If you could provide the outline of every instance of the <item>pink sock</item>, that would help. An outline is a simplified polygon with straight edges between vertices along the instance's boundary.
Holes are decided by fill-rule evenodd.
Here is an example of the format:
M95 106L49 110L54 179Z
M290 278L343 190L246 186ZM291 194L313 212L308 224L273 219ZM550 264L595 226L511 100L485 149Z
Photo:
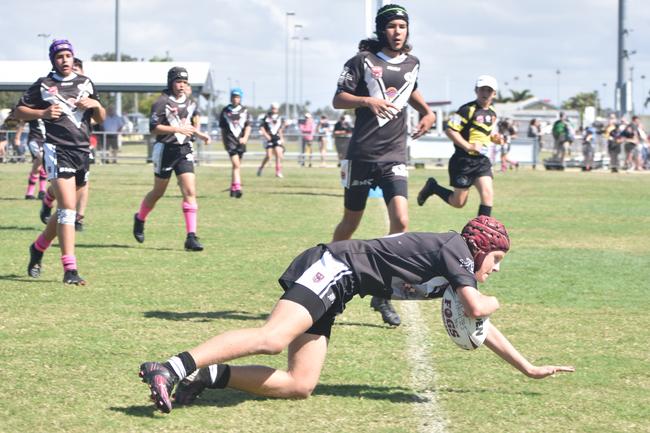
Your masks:
M62 255L61 257L61 261L63 265L64 269L64 271L72 270L76 270L77 269L76 256L72 255Z
M241 190L241 183L235 182L236 183L232 183L231 188L232 191L237 191Z
M145 221L148 215L152 210L152 208L147 207L144 200L141 203L140 208L138 214L138 219L141 221Z
M275 170L276 170L276 174L281 173L282 169L281 163L278 161L276 161Z
M34 243L35 249L39 251L40 252L44 252L48 249L52 242L53 241L48 241L44 236L43 234L40 234L36 241Z
M186 233L196 233L197 223L197 217L198 205L189 203L184 201L182 205L183 212L186 225Z
M28 180L28 186L27 190L26 195L34 195L35 187L38 180L38 175L32 174L30 173Z
M46 193L43 199L43 203L48 207L51 208L55 199L49 192L46 192Z
M40 168L39 179L39 191L45 192L47 188L47 174L44 169L43 167Z

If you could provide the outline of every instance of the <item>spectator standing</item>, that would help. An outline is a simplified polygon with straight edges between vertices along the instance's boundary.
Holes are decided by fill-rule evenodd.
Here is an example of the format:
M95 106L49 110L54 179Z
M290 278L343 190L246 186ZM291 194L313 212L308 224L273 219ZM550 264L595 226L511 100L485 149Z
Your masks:
M554 139L554 152L553 159L554 159L564 165L564 160L570 144L570 127L568 121L564 112L559 112L559 118L554 123L552 127L552 135Z
M326 150L331 133L330 128L330 123L326 115L321 115L317 130L318 134L319 142L320 164L321 168L325 166L325 162Z
M313 120L312 115L306 111L304 120L299 126L301 133L301 137L302 143L301 148L301 166L305 166L306 162L308 167L312 167L312 145L314 138L315 128L315 124Z
M583 161L582 171L591 171L593 167L594 156L595 148L594 143L596 135L596 131L594 127L590 126L590 127L585 128L582 139Z
M122 116L117 115L115 107L111 105L107 109L107 115L102 125L102 127L104 134L102 154L103 155L102 162L107 164L110 163L116 164L118 152L121 146L121 138L120 134L125 126L125 122Z

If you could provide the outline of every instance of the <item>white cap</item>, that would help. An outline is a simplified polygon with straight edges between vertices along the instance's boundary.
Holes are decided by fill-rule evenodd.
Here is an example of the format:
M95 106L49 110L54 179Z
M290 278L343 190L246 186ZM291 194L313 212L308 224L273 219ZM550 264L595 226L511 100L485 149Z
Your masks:
M272 102L271 104L271 108L279 108L280 106L278 102Z
M308 112L306 112L305 115L306 118L310 118L313 116Z
M481 75L477 78L475 87L478 88L486 86L491 88L496 91L498 90L498 84L496 78L493 77L488 75Z

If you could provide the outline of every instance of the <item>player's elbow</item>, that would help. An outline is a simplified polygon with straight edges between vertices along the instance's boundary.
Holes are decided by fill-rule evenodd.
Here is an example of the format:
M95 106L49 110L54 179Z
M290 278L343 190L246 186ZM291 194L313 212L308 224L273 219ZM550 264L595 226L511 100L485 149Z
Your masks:
M471 306L465 311L466 315L473 319L489 316L499 309L500 306L498 300L494 297L487 297L484 301Z

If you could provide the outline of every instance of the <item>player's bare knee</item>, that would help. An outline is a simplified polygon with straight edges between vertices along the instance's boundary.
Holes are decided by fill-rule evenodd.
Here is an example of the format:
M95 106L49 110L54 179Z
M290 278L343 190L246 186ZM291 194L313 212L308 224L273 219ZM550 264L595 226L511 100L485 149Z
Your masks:
M261 327L259 335L260 339L259 348L259 352L262 354L271 355L275 355L279 354L288 346L288 342L286 342L283 338L279 337L277 333L266 329Z

